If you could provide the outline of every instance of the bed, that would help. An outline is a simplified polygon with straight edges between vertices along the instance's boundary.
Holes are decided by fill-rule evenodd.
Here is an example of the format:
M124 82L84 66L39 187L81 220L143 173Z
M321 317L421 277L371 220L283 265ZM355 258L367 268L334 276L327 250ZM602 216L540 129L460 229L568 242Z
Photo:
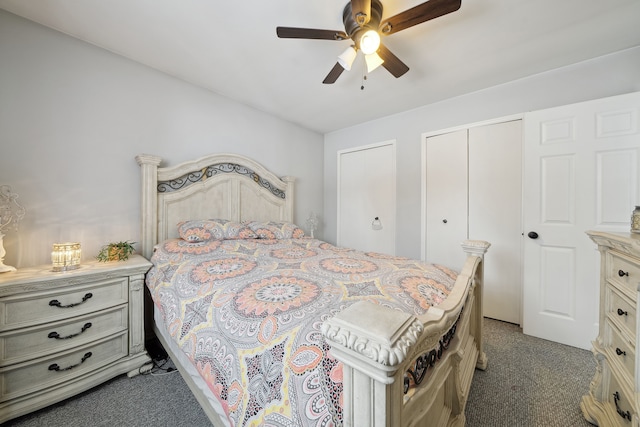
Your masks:
M214 426L333 426L427 426L465 425L464 410L475 368L486 369L487 361L482 345L482 302L483 258L490 244L481 240L461 242L468 258L458 272L404 258L341 248L307 236L294 222L294 178L277 176L250 158L231 154L216 154L170 167L161 167L161 158L150 155L136 156L142 175L142 218L141 253L154 264L146 278L153 314L152 328Z

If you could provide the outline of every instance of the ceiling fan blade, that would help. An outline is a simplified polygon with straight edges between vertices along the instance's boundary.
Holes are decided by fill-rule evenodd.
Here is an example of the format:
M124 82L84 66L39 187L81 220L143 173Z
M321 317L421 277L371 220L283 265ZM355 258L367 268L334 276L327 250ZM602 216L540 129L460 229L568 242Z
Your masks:
M398 14L383 21L380 25L380 30L383 34L388 35L392 34L416 25L447 14L455 11L459 9L461 5L461 0L430 0Z
M397 57L387 48L381 44L377 52L378 54L384 61L381 65L385 68L393 75L397 78L403 75L408 71L409 71L409 67L405 64Z
M322 82L324 84L331 84L335 83L335 82L345 69L338 63L336 63L332 69Z
M287 38L310 39L337 40L344 40L348 38L347 34L342 31L325 30L304 28L288 27L277 27L276 31L278 38Z
M351 0L351 4L352 16L355 22L361 27L370 21L371 13L371 0Z

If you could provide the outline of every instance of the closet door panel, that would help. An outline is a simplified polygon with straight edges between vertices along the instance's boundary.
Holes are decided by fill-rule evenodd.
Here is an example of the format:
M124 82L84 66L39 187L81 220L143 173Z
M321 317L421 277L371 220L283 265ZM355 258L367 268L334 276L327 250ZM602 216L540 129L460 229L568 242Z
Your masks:
M522 242L522 182L521 178L522 138L522 124L520 120L470 128L469 135L468 155L469 185L468 193L469 201L469 238L490 241L491 249L486 255L484 298L484 316L518 324L521 324Z
M339 170L338 183L338 232L337 241L338 245L366 251L395 254L396 224L396 193L395 143L384 143L340 152L338 159ZM379 218L380 227L373 227L374 218Z
M467 129L427 138L426 149L426 261L444 265L451 268L458 269L463 264L465 257L460 248L460 243L467 238Z

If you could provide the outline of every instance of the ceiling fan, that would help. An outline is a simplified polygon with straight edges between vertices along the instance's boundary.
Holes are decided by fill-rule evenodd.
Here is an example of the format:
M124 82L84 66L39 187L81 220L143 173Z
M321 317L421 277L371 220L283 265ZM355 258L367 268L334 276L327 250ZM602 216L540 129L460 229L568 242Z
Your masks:
M404 75L410 68L405 64L380 42L380 36L387 36L416 25L458 10L461 5L461 0L429 0L392 17L382 20L383 5L379 0L352 0L344 6L343 19L345 31L339 31L290 27L277 27L276 32L279 38L317 39L343 41L350 38L354 44L338 57L338 61L323 81L327 85L335 82L345 69L349 71L359 49L364 53L367 66L369 72L381 65L397 78Z

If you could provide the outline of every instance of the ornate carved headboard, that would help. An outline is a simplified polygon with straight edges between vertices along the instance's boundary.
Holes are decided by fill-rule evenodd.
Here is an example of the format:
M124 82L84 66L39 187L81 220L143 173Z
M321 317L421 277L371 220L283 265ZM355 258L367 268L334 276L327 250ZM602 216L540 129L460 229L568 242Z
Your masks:
M177 223L188 219L208 219L219 218L237 221L256 220L293 221L294 191L294 178L288 177L280 178L255 161L240 155L228 154L217 154L165 168L159 167L162 159L157 156L142 154L135 157L141 167L142 179L142 211L141 254L147 258L151 257L154 245L159 242L177 236Z

